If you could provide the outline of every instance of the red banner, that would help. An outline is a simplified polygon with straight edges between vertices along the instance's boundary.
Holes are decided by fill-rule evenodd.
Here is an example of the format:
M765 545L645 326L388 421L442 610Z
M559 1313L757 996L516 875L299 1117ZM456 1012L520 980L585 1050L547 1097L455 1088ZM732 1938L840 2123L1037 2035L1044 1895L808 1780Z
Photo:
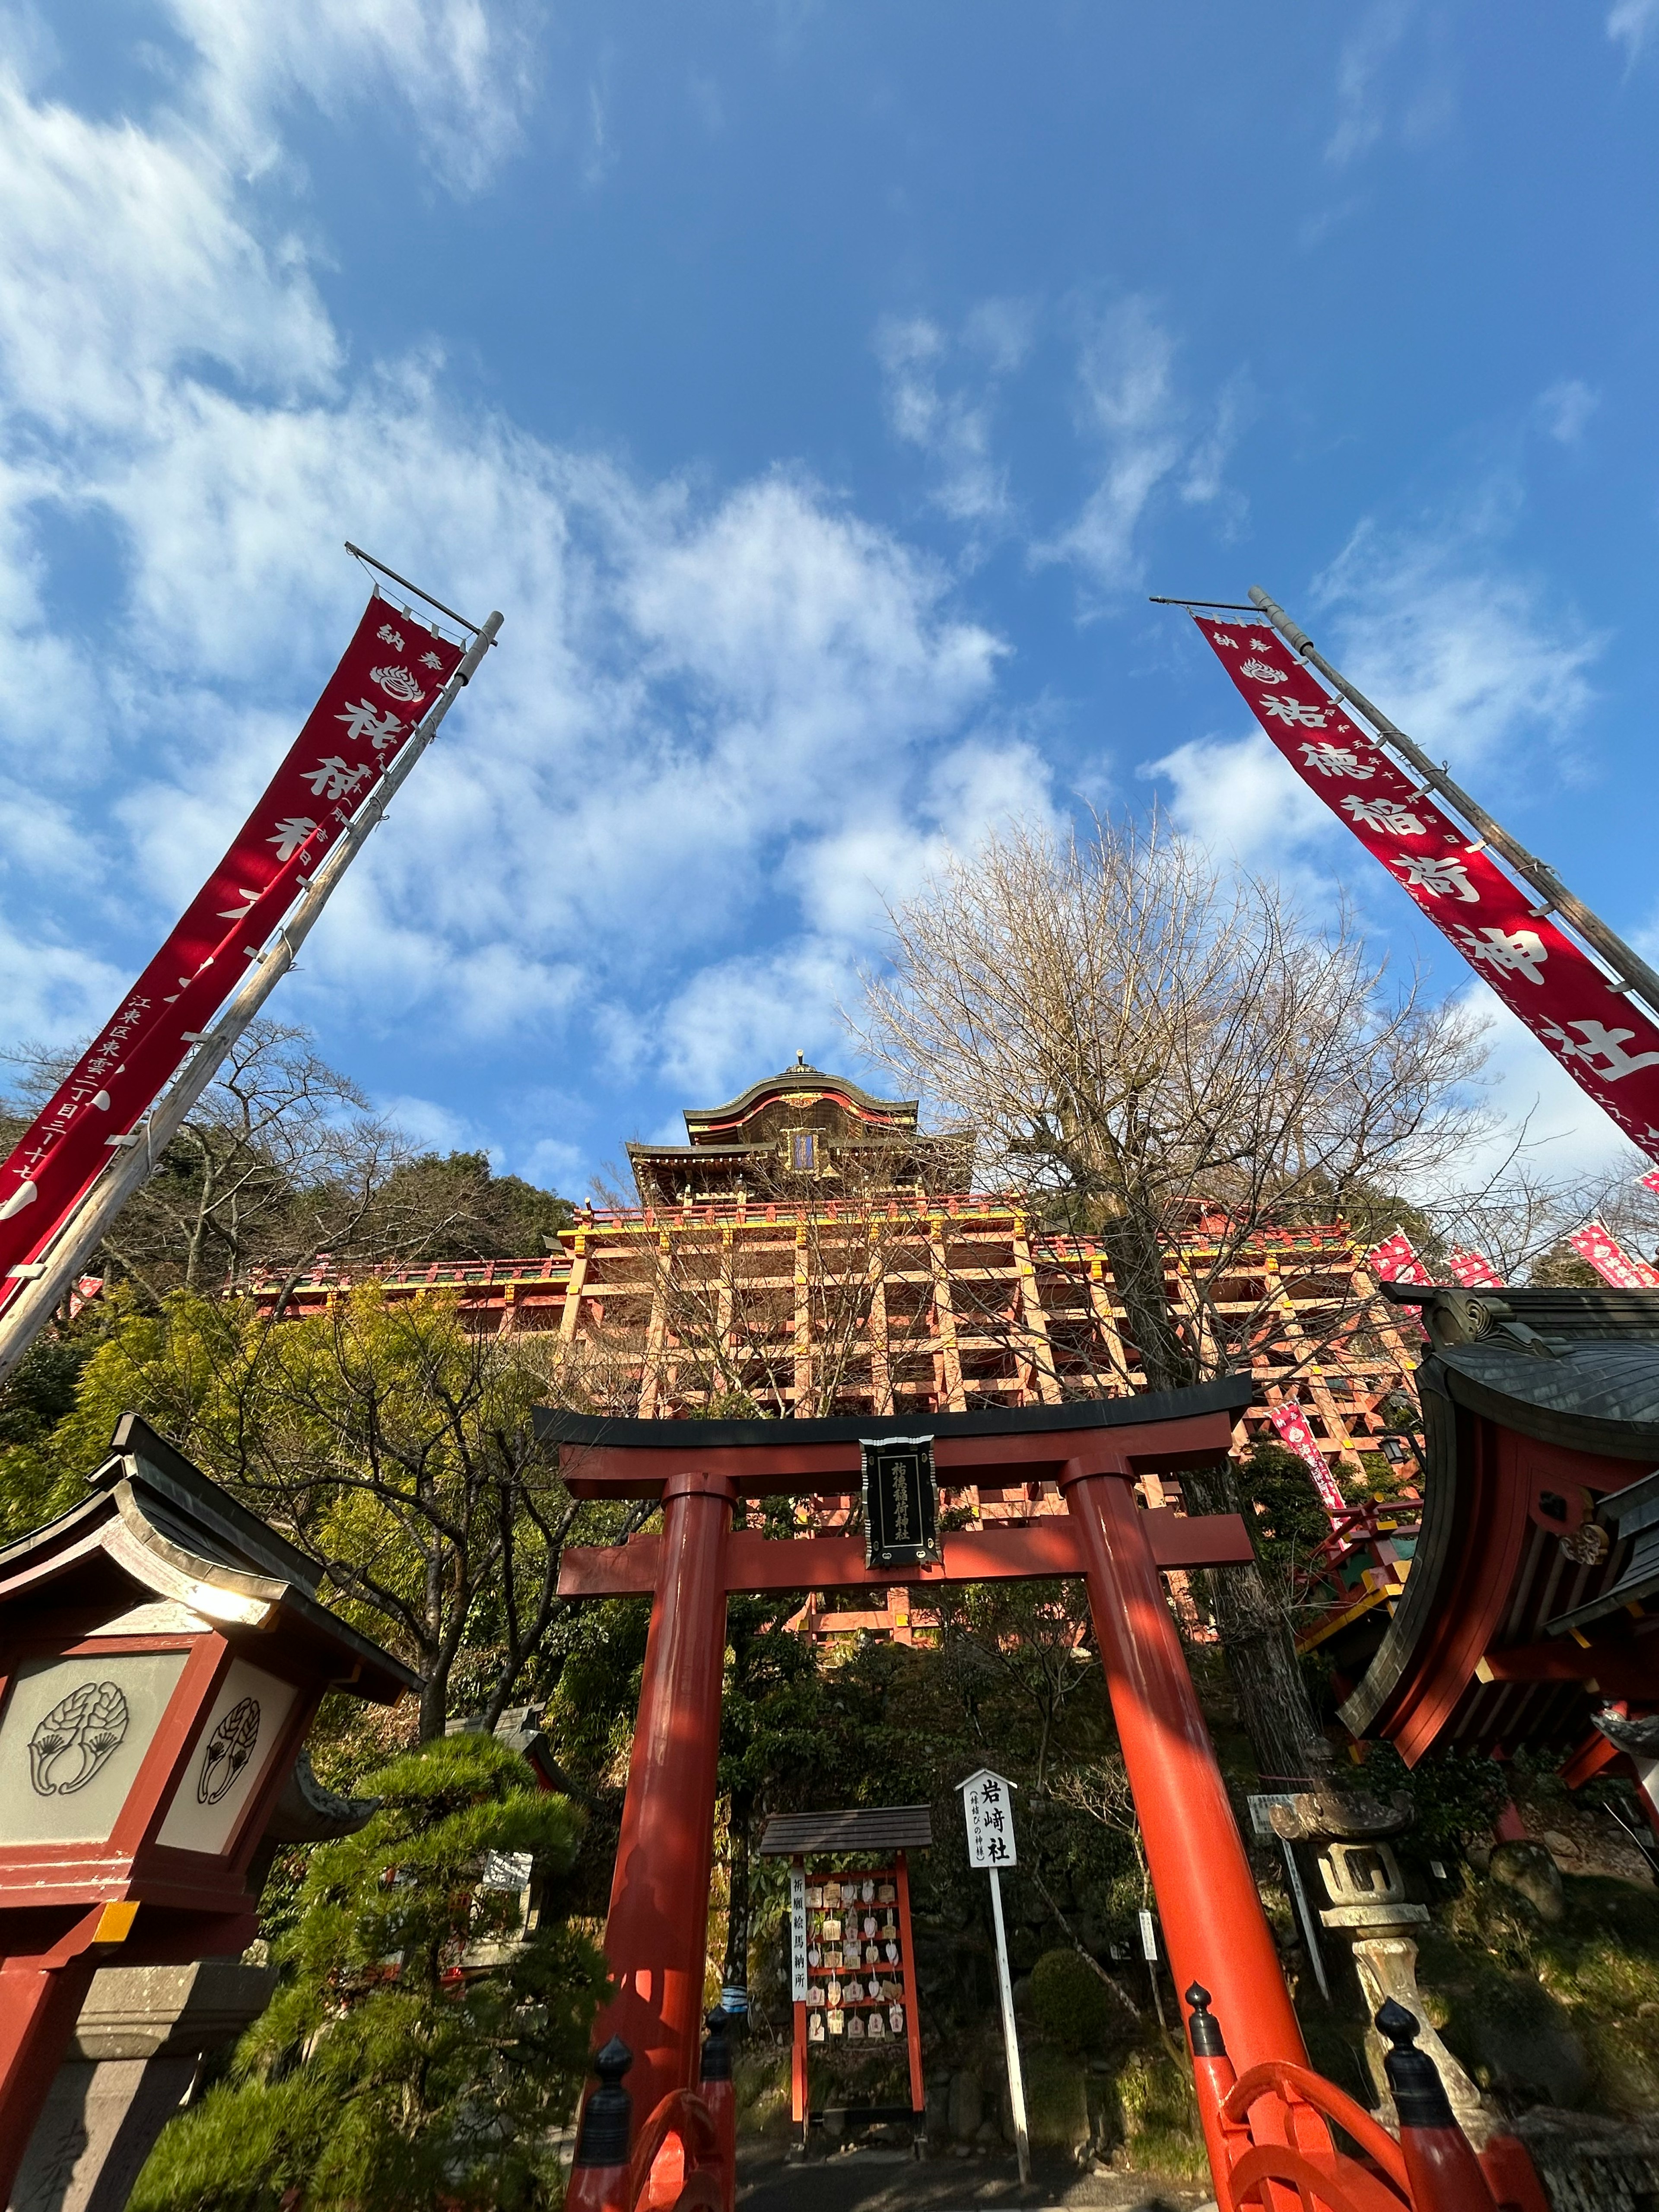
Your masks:
M1197 622L1273 744L1515 1012L1641 1149L1659 1159L1659 1025L1607 981L1589 957L1495 866L1480 839L1472 841L1325 692L1271 628L1226 623L1212 616Z
M1450 1270L1457 1284L1468 1288L1503 1288L1503 1281L1486 1256L1476 1251L1454 1249L1449 1255Z
M43 1250L100 1172L112 1147L134 1131L290 908L312 872L372 793L463 657L461 648L374 597L295 744L223 859L131 989L0 1170L0 1305L20 1287L15 1271Z
M1379 1281L1404 1281L1419 1285L1431 1285L1433 1279L1422 1263L1404 1230L1399 1229L1388 1239L1371 1249L1367 1258L1371 1271Z
M1293 1401L1285 1401L1268 1409L1268 1419L1285 1446L1302 1458L1309 1468L1322 1504L1333 1516L1346 1510L1345 1500L1300 1404Z
M1601 1222L1591 1222L1571 1234L1567 1241L1575 1251L1589 1262L1612 1286L1631 1288L1659 1287L1659 1273L1647 1263L1627 1255Z

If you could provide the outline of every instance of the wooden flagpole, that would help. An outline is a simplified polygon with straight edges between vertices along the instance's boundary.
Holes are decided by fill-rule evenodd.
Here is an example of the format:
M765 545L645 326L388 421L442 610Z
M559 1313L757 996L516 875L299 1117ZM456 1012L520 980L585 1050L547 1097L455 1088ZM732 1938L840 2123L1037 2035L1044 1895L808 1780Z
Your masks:
M1569 890L1549 866L1531 854L1316 649L1309 637L1263 589L1250 586L1249 599L1300 657L1313 665L1353 708L1373 725L1382 741L1397 752L1540 895L1541 903L1533 910L1537 916L1552 912L1568 923L1613 971L1615 990L1641 998L1651 1013L1659 1018L1659 973Z
M300 894L299 900L214 1025L204 1033L178 1077L64 1222L54 1241L28 1268L25 1287L0 1316L0 1384L15 1369L130 1197L152 1175L164 1152L236 1041L297 958L298 951L355 857L433 738L455 698L489 652L504 618L495 611L479 629L464 658L379 785Z

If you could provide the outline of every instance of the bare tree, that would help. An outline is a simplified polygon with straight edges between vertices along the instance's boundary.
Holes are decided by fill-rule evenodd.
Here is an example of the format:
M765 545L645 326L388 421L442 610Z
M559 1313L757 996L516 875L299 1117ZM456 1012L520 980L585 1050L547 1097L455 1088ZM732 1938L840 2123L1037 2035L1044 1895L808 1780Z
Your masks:
M869 975L855 1030L864 1048L977 1139L982 1170L1024 1190L1037 1218L1099 1237L1127 1315L1137 1368L1151 1388L1174 1388L1248 1363L1254 1324L1220 1310L1250 1243L1266 1229L1326 1220L1434 1176L1491 1125L1470 1087L1484 1058L1479 1022L1462 1009L1428 1002L1417 977L1395 987L1343 911L1312 929L1275 883L1226 869L1158 825L1096 818L1088 834L1061 837L1017 826L946 867L890 915L887 969ZM1325 1777L1331 1756L1303 1686L1284 1615L1256 1565L1213 1577L1218 1618L1262 1771L1279 1783ZM1231 1469L1186 1477L1188 1499L1200 1511L1237 1506Z
M1461 1009L1426 1003L1417 978L1395 991L1342 912L1322 933L1309 928L1273 882L1224 870L1188 843L1133 823L1097 819L1091 836L1062 839L1022 827L993 838L969 860L953 860L915 898L890 913L889 971L868 975L858 1036L866 1049L977 1134L981 1170L1025 1189L1047 1218L1096 1229L1107 1242L1150 1382L1168 1388L1225 1367L1234 1353L1214 1313L1213 1285L1236 1272L1240 1249L1266 1225L1327 1219L1442 1168L1491 1123L1467 1091L1483 1059L1479 1022ZM1187 1312L1171 1309L1164 1288L1167 1261L1203 1208L1209 1255L1188 1276L1197 1297Z

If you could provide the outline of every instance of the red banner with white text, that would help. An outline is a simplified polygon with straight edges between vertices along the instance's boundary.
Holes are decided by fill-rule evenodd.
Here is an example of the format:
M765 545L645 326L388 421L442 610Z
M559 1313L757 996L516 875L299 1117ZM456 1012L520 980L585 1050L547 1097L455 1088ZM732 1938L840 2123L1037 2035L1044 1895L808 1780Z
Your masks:
M1454 1249L1449 1255L1449 1267L1455 1281L1465 1288L1504 1288L1504 1285L1488 1258L1477 1250Z
M378 784L463 656L460 647L374 597L295 744L219 864L154 957L0 1170L0 1306L18 1291L24 1269L46 1249L121 1141L131 1135L291 907L312 873Z
M1594 1220L1572 1233L1567 1240L1571 1248L1613 1286L1626 1288L1659 1288L1659 1273L1646 1262L1626 1253L1602 1223Z
M1368 1258L1371 1271L1379 1281L1404 1281L1417 1285L1429 1285L1433 1282L1404 1230L1397 1228L1391 1237L1370 1249Z
M1346 1501L1303 1409L1297 1401L1285 1400L1268 1409L1268 1420L1284 1444L1306 1463L1322 1504L1332 1517L1346 1510Z
M1472 840L1324 691L1273 629L1204 617L1197 623L1273 744L1529 1029L1541 1040L1583 1088L1650 1156L1659 1159L1659 1025L1611 985L1591 959L1497 867L1480 839Z

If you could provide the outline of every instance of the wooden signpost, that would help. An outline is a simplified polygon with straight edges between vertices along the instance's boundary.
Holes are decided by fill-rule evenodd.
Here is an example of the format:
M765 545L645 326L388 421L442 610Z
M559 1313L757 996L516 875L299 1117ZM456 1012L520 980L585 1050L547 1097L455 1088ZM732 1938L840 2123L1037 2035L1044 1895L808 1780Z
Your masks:
M981 1769L957 1786L963 1797L970 1865L988 1871L994 1918L1000 2013L1021 2185L1030 2181L1029 2137L1022 2072L1012 2001L1000 1876L1000 1869L1017 1864L1017 1849L1012 1817L1012 1795L1017 1785L986 1769Z

